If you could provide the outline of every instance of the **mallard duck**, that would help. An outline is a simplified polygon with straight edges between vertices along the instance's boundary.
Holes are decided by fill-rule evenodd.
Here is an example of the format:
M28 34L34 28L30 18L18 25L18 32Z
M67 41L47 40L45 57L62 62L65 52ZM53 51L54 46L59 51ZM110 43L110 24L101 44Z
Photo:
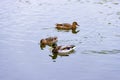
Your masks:
M58 40L58 38L56 37L47 37L49 38L41 39L40 42L40 46L42 50L46 45L51 46L52 46L54 43L55 45Z
M53 54L57 54L61 56L68 56L68 54L72 52L73 50L74 52L75 46L76 45L67 45L65 46L53 46L52 52Z
M52 55L49 55L51 58L55 60L58 56L58 55L61 56L69 56L70 53L74 53L73 52L75 48L75 46L74 45L60 46L55 45L57 44L52 44L54 45L51 47L53 47L52 51Z
M60 24L56 24L56 28L58 29L62 29L67 30L74 29L78 28L76 27L79 26L77 22L73 22L72 24L66 23Z

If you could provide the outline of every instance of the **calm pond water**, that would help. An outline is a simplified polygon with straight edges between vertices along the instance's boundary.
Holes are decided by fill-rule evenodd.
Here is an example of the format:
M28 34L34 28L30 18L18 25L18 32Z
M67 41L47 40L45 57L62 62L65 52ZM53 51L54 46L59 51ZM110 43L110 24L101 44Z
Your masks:
M0 5L0 80L120 80L120 23L120 0L1 0ZM39 42L42 38L50 37L51 36L58 36L58 45L62 45L73 44L76 46L75 52L66 57L64 56L58 56L54 63L50 56L48 55L52 54L48 46L43 50L40 49ZM76 20L80 26L76 29L81 31L74 35L71 31L59 31L55 29L55 23L71 23Z

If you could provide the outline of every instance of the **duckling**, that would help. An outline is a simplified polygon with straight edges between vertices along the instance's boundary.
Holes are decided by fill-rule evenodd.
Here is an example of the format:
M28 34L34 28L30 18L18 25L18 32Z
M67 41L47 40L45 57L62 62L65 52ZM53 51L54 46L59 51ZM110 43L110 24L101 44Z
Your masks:
M46 48L46 45L51 46L53 45L51 44L55 44L58 40L58 38L56 37L47 37L49 38L41 39L40 42L40 46L42 50L45 46Z
M76 29L77 27L78 26L79 26L77 22L73 22L72 24L66 23L60 24L56 24L56 28L59 29L68 30L72 29Z

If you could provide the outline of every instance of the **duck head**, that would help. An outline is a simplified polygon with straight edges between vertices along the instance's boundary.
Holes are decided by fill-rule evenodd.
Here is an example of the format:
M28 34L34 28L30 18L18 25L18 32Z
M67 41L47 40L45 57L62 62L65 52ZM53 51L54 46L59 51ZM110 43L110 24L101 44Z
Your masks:
M40 40L40 46L41 50L44 50L42 49L46 47L46 43L47 43L45 39L41 39L43 40Z
M44 39L41 39L40 42L41 45L46 45L47 43L48 42Z
M78 26L79 26L77 22L73 22L72 25L72 29L76 29L77 27Z
M73 22L73 25L78 26L79 26L77 22Z
M57 54L59 49L60 49L60 46L56 46L58 45L55 43L53 45L52 43L52 48L53 48L52 52L53 54Z

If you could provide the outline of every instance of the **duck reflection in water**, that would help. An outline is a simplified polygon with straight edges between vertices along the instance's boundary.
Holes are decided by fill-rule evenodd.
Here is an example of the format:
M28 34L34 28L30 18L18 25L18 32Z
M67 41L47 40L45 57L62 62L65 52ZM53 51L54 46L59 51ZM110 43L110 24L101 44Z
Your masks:
M69 56L69 54L73 53L75 48L75 46L73 45L59 46L58 46L55 44L53 44L52 47L53 48L52 51L52 55L49 55L51 58L55 60L59 54L59 56Z
M81 30L72 29L72 33L75 34L79 32Z
M72 24L66 23L59 24L58 22L56 25L56 29L60 31L60 30L64 30L67 31L72 30L72 33L75 34L79 32L80 31L75 29L77 29L77 26L79 26L77 22L73 22Z
M58 38L56 37L47 37L49 38L41 39L40 42L40 47L43 51L43 48L47 47L46 46L46 45L51 46L52 46L54 43L55 45L58 40Z

